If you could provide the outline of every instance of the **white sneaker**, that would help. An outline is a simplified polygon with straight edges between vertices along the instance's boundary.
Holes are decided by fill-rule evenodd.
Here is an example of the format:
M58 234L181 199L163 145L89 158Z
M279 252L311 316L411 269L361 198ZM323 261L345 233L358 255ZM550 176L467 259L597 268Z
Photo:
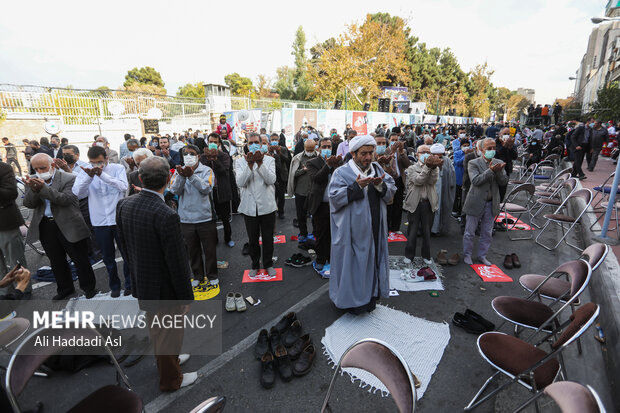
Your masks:
M195 383L198 377L197 372L192 372L188 373L184 373L183 376L182 382L180 386L180 388L186 387Z
M423 260L426 265L432 265L433 263L432 259L423 259Z
M190 356L189 354L180 354L178 357L179 361L179 365L183 365L185 363L189 360Z
M266 269L269 276L275 276L277 275L277 271L272 267L269 267Z
M214 286L219 284L219 279L215 279L213 280L209 280L209 284L213 285Z
M235 293L234 298L236 309L236 311L241 312L246 311L246 307L245 302L243 296L239 293Z
M230 291L227 295L225 304L225 308L227 312L231 312L236 311L235 298L235 293L231 292Z
M250 278L256 277L256 276L258 272L258 270L254 269L250 270L249 269L249 274L248 274Z
M411 262L411 259L405 257L403 260L404 263L407 264L411 264L412 260Z

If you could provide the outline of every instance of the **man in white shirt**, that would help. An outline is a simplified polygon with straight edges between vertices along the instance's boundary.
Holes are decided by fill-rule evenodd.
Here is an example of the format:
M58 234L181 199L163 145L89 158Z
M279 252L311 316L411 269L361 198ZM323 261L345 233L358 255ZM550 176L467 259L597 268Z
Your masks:
M260 268L261 247L258 239L262 236L262 254L263 266L271 276L276 276L276 271L273 267L273 238L275 222L275 212L277 208L275 197L275 188L276 174L274 157L264 156L261 147L260 134L252 133L248 139L248 152L244 157L237 159L235 163L236 181L239 188L241 200L238 211L243 214L249 239L249 254L252 260L252 267L249 275L254 278Z
M80 199L88 196L89 215L95 237L103 255L103 260L108 272L111 297L119 297L121 284L118 274L117 265L115 259L115 240L117 240L116 221L116 205L126 194L128 187L127 176L123 165L109 163L106 151L103 147L94 146L88 149L87 155L90 162L90 167L81 167L82 171L76 179L72 189L73 193ZM131 282L128 264L124 261L125 295L131 295Z

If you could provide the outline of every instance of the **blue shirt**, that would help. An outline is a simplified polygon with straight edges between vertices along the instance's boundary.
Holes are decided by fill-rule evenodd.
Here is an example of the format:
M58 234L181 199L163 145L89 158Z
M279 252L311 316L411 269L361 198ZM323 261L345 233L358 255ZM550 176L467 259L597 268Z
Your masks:
M44 214L47 218L48 217L52 218L53 216L51 209L51 204L49 200L50 199L44 199L45 203L45 207ZM54 173L51 178L49 183L45 182L48 187L52 184L54 176L55 176L55 170Z

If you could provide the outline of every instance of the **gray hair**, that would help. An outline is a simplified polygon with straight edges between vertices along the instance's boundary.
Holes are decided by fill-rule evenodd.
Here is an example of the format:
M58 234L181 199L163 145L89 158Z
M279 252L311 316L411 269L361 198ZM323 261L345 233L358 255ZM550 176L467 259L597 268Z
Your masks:
M485 145L486 143L490 142L494 142L496 141L492 138L488 138L488 137L484 139L483 138L480 148L482 149Z
M105 143L109 143L108 139L106 137L102 136L98 136L96 139L96 140L101 139L103 139Z
M127 145L131 145L140 146L140 145L138 140L134 138L131 138L126 141Z
M53 162L53 158L47 154L45 153L38 153L33 156L32 157L30 162L32 163L39 159L39 158L43 158L47 160L49 166L51 166Z
M149 149L145 148L138 148L133 152L132 156L134 160L138 157L144 157L149 158L154 156L152 152Z
M162 157L154 156L141 161L139 169L139 175L144 186L144 188L152 190L159 190L167 185L169 174L169 164L167 160Z

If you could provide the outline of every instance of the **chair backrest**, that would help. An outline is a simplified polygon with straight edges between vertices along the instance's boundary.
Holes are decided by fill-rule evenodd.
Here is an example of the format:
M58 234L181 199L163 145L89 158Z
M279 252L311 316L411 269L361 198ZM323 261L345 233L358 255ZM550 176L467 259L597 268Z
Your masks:
M569 193L573 193L571 192L576 188L577 180L578 179L570 177L572 178L567 179L563 185L565 187L569 189Z
M582 198L588 205L591 201L592 197L592 193L590 189L584 188L586 189L581 189L574 192L569 196L572 198Z
M576 298L588 286L592 271L590 265L584 260L579 259L566 262L556 269L557 272L562 272L568 274L571 285L570 296Z
M604 413L605 410L597 393L591 387L587 387L575 382L567 381L562 381L551 384L544 389L544 393L554 400L560 409L562 413Z
M586 304L585 304L575 311L570 317L570 323L563 331L559 338L555 342L550 345L555 350L565 347L569 345L580 337L594 322L598 316L600 311L599 306L591 302Z
M76 336L102 343L101 347L109 357L116 369L117 375L124 383L127 388L132 390L127 378L109 347L104 344L105 340L97 330L89 328L65 328L61 329L41 328L32 333L17 347L10 360L6 373L5 386L9 400L15 410L19 410L16 398L24 389L26 385L37 369L50 357L70 348L56 343L51 337L59 338L58 343ZM47 342L52 344L44 346L36 345L38 337L40 342Z
M608 253L610 248L608 245L600 243L595 243L586 248L581 254L580 259L586 260L590 265L593 273L595 271L605 259Z
M524 184L520 184L511 190L509 194L505 197L504 204L505 204L511 201L508 200L514 199L512 198L521 192L526 192L530 195L530 199L528 199L528 203L530 202L531 198L534 194L536 192L536 188L533 184L529 183L522 183Z
M360 340L348 348L341 358L335 373L341 368L359 368L371 373L381 381L389 391L397 406L400 413L414 413L416 401L416 394L414 381L407 363L398 352L385 342L369 338ZM331 384L322 410L326 408L332 387Z
M226 398L222 396L216 396L208 399L197 406L193 409L192 409L190 413L219 413L223 412L226 402Z

